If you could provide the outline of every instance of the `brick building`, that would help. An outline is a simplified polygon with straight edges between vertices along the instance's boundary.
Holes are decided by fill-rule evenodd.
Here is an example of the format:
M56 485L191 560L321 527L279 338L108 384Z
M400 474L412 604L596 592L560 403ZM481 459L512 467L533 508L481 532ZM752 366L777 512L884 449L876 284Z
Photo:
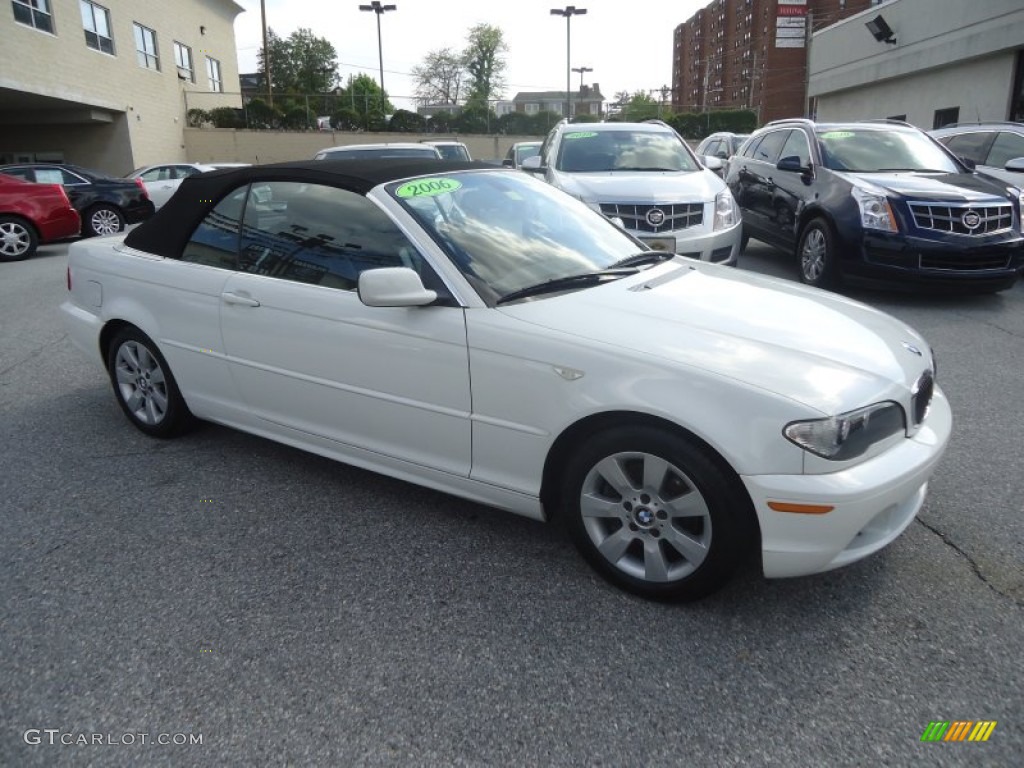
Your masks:
M816 31L877 4L880 0L715 0L676 28L674 35L672 100L675 111L702 111L706 109L747 108L755 110L762 124L771 120L806 115L808 29Z

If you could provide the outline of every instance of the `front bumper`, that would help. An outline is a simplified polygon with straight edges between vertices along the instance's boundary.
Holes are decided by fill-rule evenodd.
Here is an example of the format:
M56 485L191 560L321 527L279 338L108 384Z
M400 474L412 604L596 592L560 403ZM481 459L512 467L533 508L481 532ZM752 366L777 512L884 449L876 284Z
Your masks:
M929 479L946 448L952 429L952 415L948 400L937 386L928 417L916 434L891 449L849 469L822 475L758 475L742 477L757 513L761 529L763 568L766 577L789 577L823 572L846 565L873 554L895 540L913 520L923 504ZM832 505L835 509L825 514L804 514L774 511L768 505L769 501L802 504Z
M691 230L673 230L657 233L647 231L627 230L634 237L656 248L659 238L673 238L675 242L675 252L681 255L700 260L735 266L739 255L742 232L742 224L737 224L730 228L709 233L696 234Z
M1017 235L1001 236L979 239L975 238L951 237L946 241L910 236L891 235L882 233L864 233L860 263L844 262L844 271L866 277L936 284L976 284L1005 281L1014 277L1024 268L1024 239Z

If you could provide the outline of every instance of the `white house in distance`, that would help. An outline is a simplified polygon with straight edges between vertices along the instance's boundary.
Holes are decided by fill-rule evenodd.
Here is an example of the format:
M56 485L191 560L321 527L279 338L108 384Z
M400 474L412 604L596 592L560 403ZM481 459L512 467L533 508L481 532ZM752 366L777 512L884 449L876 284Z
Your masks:
M0 5L0 162L68 161L120 176L147 163L185 161L184 136L186 102L199 102L205 110L216 106L241 107L233 19L245 9L230 0L4 0Z

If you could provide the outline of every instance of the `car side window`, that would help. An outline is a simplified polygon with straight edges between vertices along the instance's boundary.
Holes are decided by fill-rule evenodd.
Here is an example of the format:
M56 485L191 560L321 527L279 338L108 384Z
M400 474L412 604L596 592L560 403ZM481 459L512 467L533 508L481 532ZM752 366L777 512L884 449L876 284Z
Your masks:
M1006 131L998 133L989 153L986 165L1002 168L1011 160L1024 157L1024 136Z
M10 168L2 170L2 174L30 182L34 181L34 171L30 168ZM60 183L59 181L54 183Z
M753 159L755 151L760 144L764 137L753 137L739 153L740 156Z
M806 167L810 165L810 155L809 146L805 134L799 130L792 130L781 150L779 156L780 158L791 157L795 156L799 158L801 167Z
M159 167L150 169L140 175L140 178L145 182L154 182L168 178L167 177L167 172L165 167Z
M249 187L244 185L225 196L203 220L193 233L182 254L181 259L183 261L226 269L237 269L241 219Z
M754 159L763 162L775 164L780 156L780 152L788 137L791 131L785 130L780 130L767 133L755 150Z
M255 183L244 213L240 252L240 268L247 272L344 290L355 291L361 271L383 267L411 267L422 274L425 265L420 254L386 214L364 196L350 191L324 185L290 182Z
M943 140L949 150L961 157L978 164L983 164L994 136L993 132L971 132L952 136Z

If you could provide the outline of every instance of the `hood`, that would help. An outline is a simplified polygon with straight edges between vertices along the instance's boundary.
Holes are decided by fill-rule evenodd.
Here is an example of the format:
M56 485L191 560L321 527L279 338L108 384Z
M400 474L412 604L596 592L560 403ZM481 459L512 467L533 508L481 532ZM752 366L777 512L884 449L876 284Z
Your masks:
M909 199L936 200L955 202L978 202L998 200L1005 203L1008 194L1006 187L978 174L972 173L942 174L924 174L912 172L903 173L838 173L852 184L862 186L865 182Z
M932 361L929 345L919 334L889 315L849 299L807 287L722 266L676 259L636 275L590 289L502 307L502 312L534 325L621 348L624 366L633 355L640 354L707 371L786 397L829 415L904 395Z
M636 204L710 202L725 188L723 180L709 170L686 172L671 171L667 172L610 171L567 174L556 171L557 185L566 192L588 203L623 203Z

